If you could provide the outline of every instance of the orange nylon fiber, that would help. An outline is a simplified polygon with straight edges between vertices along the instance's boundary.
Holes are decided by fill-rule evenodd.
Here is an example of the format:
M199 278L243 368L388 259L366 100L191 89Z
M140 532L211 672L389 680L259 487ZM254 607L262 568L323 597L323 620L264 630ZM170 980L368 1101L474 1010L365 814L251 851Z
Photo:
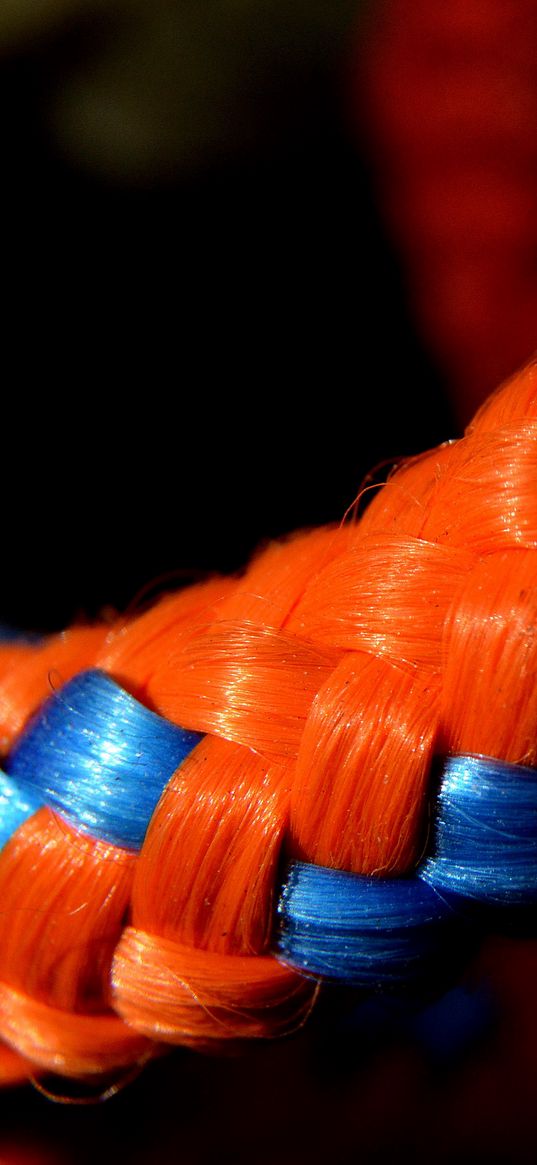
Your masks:
M199 621L202 626L212 624L221 601L233 587L233 580L217 578L193 586L175 595L165 597L155 606L136 618L131 618L109 631L101 651L93 659L93 664L114 674L120 683L143 700L147 684L162 656L174 643L175 639L192 633Z
M414 538L385 535L366 538L336 559L313 580L302 600L295 609L289 628L301 627L303 633L315 640L336 647L382 653L397 661L407 660L421 664L437 663L444 620L455 588L460 584L474 560L468 552Z
M4 1039L17 1047L21 1054L41 1069L76 1078L106 1073L139 1062L151 1052L151 1045L113 1013L100 1015L83 1015L52 1008L17 991L5 983L0 982L0 1020Z
M356 531L358 540L373 534L383 535L396 533L413 537L419 537L428 508L432 505L440 482L449 471L457 450L457 443L447 443L396 467L389 475L382 488L375 487L364 494L363 501L368 503Z
M537 557L534 551L515 549L485 557L472 571L451 613L446 629L447 656L442 693L441 751L485 753L516 763L534 766L537 762Z
M353 542L356 536L356 527L349 525L344 528L334 526L308 531L270 544L255 556L251 564L230 595L221 605L219 615L221 619L262 622L265 627L284 628L292 615L293 609L313 577Z
M484 402L467 428L468 435L478 430L481 434L495 429L499 429L522 420L537 420L537 361L533 361L526 368L510 377L503 385Z
M340 653L261 625L233 623L220 623L188 640L179 653L169 652L148 686L149 698L156 709L171 720L177 720L181 715L185 727L203 732L210 732L253 748L275 758L296 756L307 714L315 693L338 661Z
M535 485L537 478L537 419L524 425L510 425L493 433L476 431L474 436L463 439L456 448L449 474L444 477L436 492L434 505L424 519L421 534L423 538L449 542L455 546L470 546L476 554L488 554L509 545L537 546L537 508L535 504Z
M108 976L113 951L119 939L134 877L135 855L113 846L84 836L44 807L25 822L8 842L0 854L0 980L52 1006L74 1011L101 1012L107 1008Z
M300 1027L309 1014L317 988L308 980L278 964L273 958L262 956L257 958L217 955L191 947L181 947L175 943L127 927L118 948L112 971L116 1007L127 1023L142 1033L173 1043L204 1047L218 1041L283 1035ZM144 985L140 991L140 972L142 968Z
M411 868L419 852L425 788L438 718L438 681L434 674L397 667L380 658L352 652L340 663L314 701L302 741L293 785L290 829L292 852L303 860L366 874L402 872Z
M302 533L263 548L240 578L210 580L160 600L152 609L102 628L76 629L36 647L0 647L0 726L6 742L12 741L47 694L81 668L102 667L143 702L183 727L206 734L167 783L138 856L82 835L45 807L23 824L0 853L0 1034L12 1050L0 1057L0 1078L36 1068L83 1076L134 1065L168 1042L204 1048L293 1030L308 1017L317 984L279 963L270 950L281 872L290 856L374 876L410 873L422 858L431 808L433 763L447 752L469 751L525 764L537 764L537 366L536 361L500 389L475 418L465 437L402 464L383 486L364 491L365 514L336 526Z
M288 809L290 774L283 767L271 766L252 751L209 736L202 741L170 781L154 815L138 862L132 898L132 923L144 931L152 927L160 936L202 949L206 948L224 954L258 955L267 949L272 920L272 890Z
M133 927L121 942L114 964L114 1002L121 1014L142 1032L173 1041L203 1042L207 1039L275 1035L284 1027L301 1022L315 989L297 974L283 970L273 958L245 958L267 950L272 923L273 887L288 807L290 774L283 766L272 766L250 750L209 736L202 741L170 781L152 821L138 865L132 899ZM143 998L137 988L140 950L143 954L144 978ZM205 960L202 951L212 952Z

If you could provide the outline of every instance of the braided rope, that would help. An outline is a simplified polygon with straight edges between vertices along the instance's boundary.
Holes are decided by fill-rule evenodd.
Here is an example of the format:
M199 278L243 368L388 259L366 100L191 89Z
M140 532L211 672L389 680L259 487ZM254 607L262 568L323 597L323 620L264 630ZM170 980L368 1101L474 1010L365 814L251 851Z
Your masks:
M509 907L530 908L537 897L537 554L537 367L535 362L489 400L464 438L403 465L373 499L360 521L298 535L264 549L240 579L214 579L163 599L147 613L111 627L77 628L39 644L8 644L0 646L0 720L5 759L0 785L0 1033L5 1042L0 1079L13 1079L37 1068L81 1078L129 1067L172 1043L211 1048L241 1038L282 1035L304 1023L323 977L367 987L405 983L440 972L481 925Z

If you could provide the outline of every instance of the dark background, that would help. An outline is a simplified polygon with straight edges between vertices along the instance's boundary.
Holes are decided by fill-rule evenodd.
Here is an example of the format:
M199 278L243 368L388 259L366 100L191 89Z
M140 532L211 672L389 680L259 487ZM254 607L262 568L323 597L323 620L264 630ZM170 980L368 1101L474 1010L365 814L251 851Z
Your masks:
M143 165L92 164L67 146L50 111L81 66L91 73L115 29L87 6L83 13L4 40L0 62L4 228L3 489L0 618L24 629L56 629L110 607L123 609L144 585L165 575L237 570L260 541L300 527L340 518L355 497L365 474L378 463L419 451L462 431L440 368L419 337L406 298L405 277L379 211L373 169L348 106L347 69L361 32L348 5L329 52L281 53L281 31L256 48L250 73L232 57L228 76L241 79L231 105L250 111L248 133L201 136L200 148L188 153L180 93L167 102L172 144ZM161 1162L302 1165L392 1162L533 1162L533 1017L525 1005L534 979L534 948L499 946L445 1003L429 998L423 1010L329 994L309 1026L291 1040L257 1048L225 1060L177 1050L103 1105L57 1107L28 1087L0 1094L0 1162ZM151 72L143 83L152 92L156 83ZM89 140L81 118L79 140Z
M278 42L264 47L262 77L234 95L235 104L247 101L255 132L216 149L210 137L194 159L185 148L181 91L163 116L176 121L176 146L141 174L113 173L71 157L51 125L50 106L81 62L97 60L112 31L89 19L58 22L44 32L18 39L0 62L0 103L4 120L3 160L5 221L4 454L3 572L0 587L2 619L28 629L58 628L109 605L122 609L144 584L169 571L236 570L262 538L341 517L367 472L380 461L412 453L459 433L461 424L450 412L441 372L418 339L405 299L404 277L379 215L369 160L362 149L346 93L350 49L361 36L346 13L330 53L310 50L282 65Z
M326 1165L387 1165L393 1162L450 1165L454 1162L529 1165L535 1160L535 1052L537 1029L532 999L537 968L536 943L492 941L455 987L445 995L414 1002L327 993L304 1030L287 1040L249 1048L230 1058L212 1057L178 1049L130 1082L109 1101L81 1106L56 1105L29 1087L0 1093L0 1159L4 1165L81 1165L130 1162L134 1165L211 1165L224 1161L228 1165ZM57 1081L51 1085L59 1095L72 1093L72 1088Z

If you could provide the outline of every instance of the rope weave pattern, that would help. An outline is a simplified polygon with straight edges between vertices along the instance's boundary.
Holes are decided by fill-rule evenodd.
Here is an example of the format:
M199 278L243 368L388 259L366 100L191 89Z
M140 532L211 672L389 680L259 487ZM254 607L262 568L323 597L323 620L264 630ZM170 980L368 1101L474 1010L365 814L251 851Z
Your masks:
M174 1043L211 1048L238 1038L282 1035L302 1024L314 1003L318 975L366 986L404 982L439 967L482 912L534 904L537 893L537 683L537 369L535 362L493 396L461 439L401 466L371 501L360 521L297 535L263 550L240 579L214 579L163 599L150 611L112 627L77 628L39 644L0 646L0 720L5 772L0 781L0 1033L5 1042L0 1078L13 1079L37 1068L80 1078L123 1069Z

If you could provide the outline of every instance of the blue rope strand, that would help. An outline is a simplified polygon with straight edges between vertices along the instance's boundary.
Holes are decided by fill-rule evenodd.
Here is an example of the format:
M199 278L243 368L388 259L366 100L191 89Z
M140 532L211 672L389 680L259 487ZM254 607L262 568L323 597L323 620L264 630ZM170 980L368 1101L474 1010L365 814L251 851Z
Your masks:
M401 984L421 975L446 957L448 944L453 943L453 927L460 927L461 923L446 900L431 887L415 878L375 878L300 862L293 862L288 867L278 906L278 927L274 949L279 958L304 972L337 980L351 986L373 986Z
M447 758L438 795L432 851L419 871L419 877L436 889L453 893L491 906L512 904L525 905L537 901L537 770L481 756L459 755Z
M4 846L11 836L27 818L33 815L43 804L43 798L39 790L28 788L21 789L11 777L0 771L0 851Z
M186 731L147 709L103 672L96 669L79 674L45 702L19 739L8 758L6 769L22 793L40 800L63 814L78 828L98 838L128 849L138 850L141 846L153 811L168 780L202 737L197 733Z

